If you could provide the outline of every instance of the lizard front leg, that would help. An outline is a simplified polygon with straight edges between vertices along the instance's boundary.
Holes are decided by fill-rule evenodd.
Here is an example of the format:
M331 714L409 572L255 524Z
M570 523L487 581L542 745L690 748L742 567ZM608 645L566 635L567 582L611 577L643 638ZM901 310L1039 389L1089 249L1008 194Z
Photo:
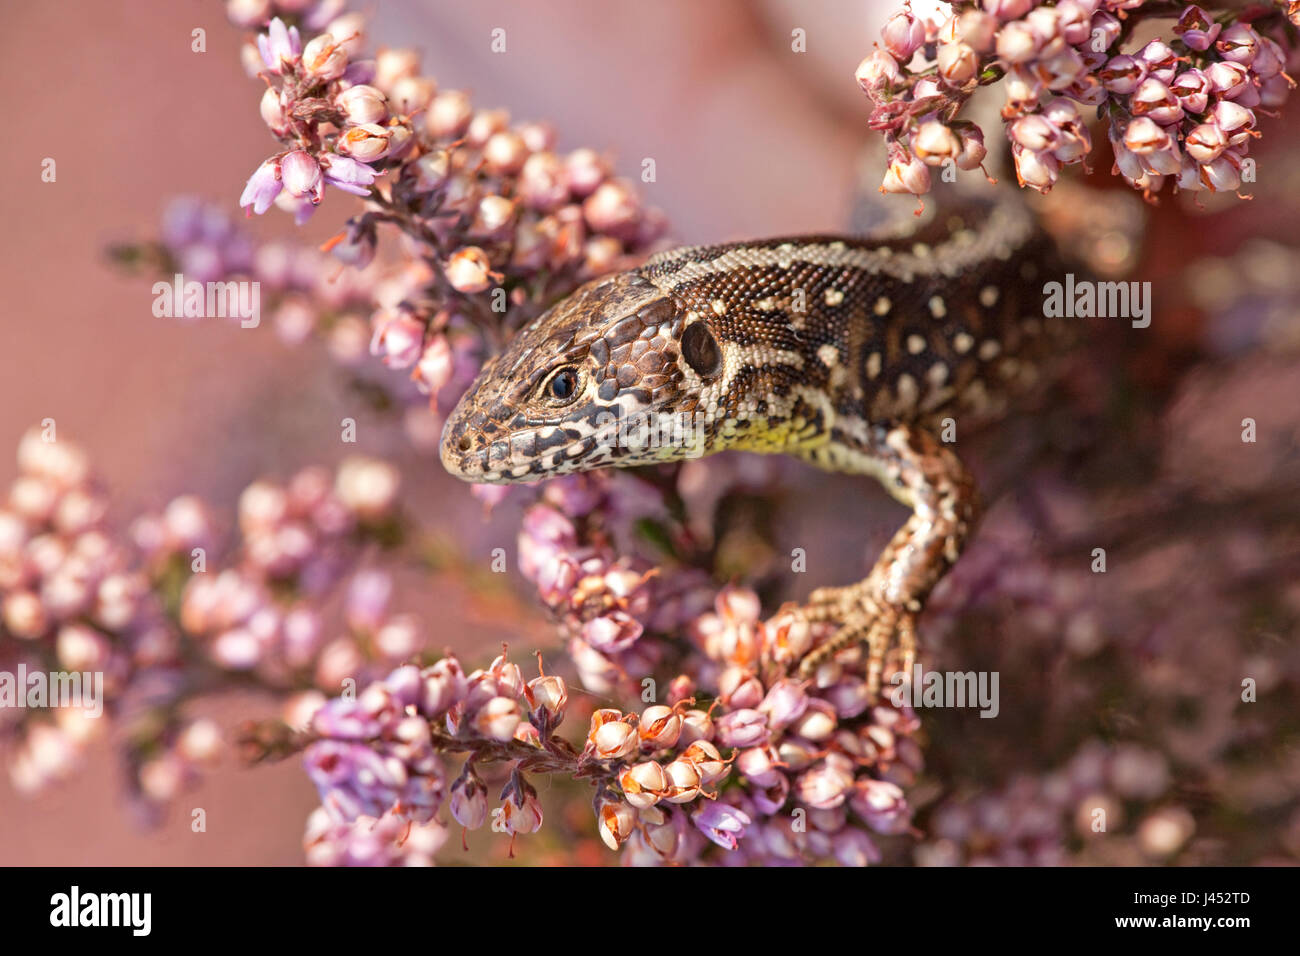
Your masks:
M892 539L865 580L847 587L817 589L801 611L809 620L832 621L841 626L834 636L805 655L799 664L800 675L807 677L838 652L863 641L869 650L867 679L870 692L877 693L888 650L896 643L901 651L903 669L908 672L915 657L915 621L928 594L959 556L979 514L978 498L972 479L956 455L921 426L901 423L876 424L854 429L841 421L833 428L830 441L804 453L809 462L828 470L874 475L895 498L912 508L913 513Z

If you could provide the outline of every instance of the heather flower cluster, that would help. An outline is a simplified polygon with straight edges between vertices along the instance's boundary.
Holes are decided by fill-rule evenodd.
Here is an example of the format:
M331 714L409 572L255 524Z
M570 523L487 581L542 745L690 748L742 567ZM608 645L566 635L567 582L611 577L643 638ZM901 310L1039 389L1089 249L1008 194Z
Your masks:
M390 368L408 370L423 392L435 394L452 378L458 359L486 337L492 345L581 282L635 262L664 231L663 216L643 204L632 184L614 177L608 161L590 148L557 153L555 132L543 123L513 123L505 109L476 109L465 92L440 89L435 79L421 72L418 53L405 49L366 50L366 18L335 3L307 4L296 27L275 16L246 48L246 67L269 84L261 103L261 115L284 149L267 159L250 177L239 203L258 215L279 204L302 223L322 201L327 185L364 198L367 204L327 246L337 260L361 268L375 260L379 225L395 225L403 236L403 281L376 290L369 348ZM262 10L235 3L229 12L236 23L253 26Z
M2 707L10 779L21 792L37 792L76 772L88 741L104 736L107 725L125 727L127 784L134 808L146 820L156 819L226 749L220 730L211 720L187 715L187 704L197 696L253 679L283 697L286 720L299 725L347 680L367 679L420 652L424 632L410 616L390 613L392 582L386 571L355 568L368 544L385 538L400 480L387 463L359 457L346 460L334 475L322 468L306 468L285 485L262 479L245 489L238 506L239 543L225 546L212 508L195 495L178 496L157 513L143 514L122 531L108 520L109 497L94 477L86 454L73 442L58 438L52 422L28 430L18 445L19 472L0 511L0 666L5 672L102 674L102 699L92 707L51 700L36 708ZM331 589L347 581L343 604L344 632L332 637L321 609Z
M952 14L941 23L923 22L907 8L891 17L883 27L880 46L857 67L856 79L875 105L869 124L887 138L889 166L880 191L923 195L931 190L932 168L980 169L986 155L983 129L958 115L978 88L1001 82L1005 95L1002 117L1019 184L1046 193L1068 165L1085 164L1093 146L1088 113L1106 121L1117 173L1149 199L1171 182L1178 191L1234 192L1251 180L1249 147L1259 135L1258 116L1280 110L1295 83L1284 71L1291 49L1291 26L1279 10L1256 10L1249 21L1233 8L1216 18L1200 6L1132 0L986 0L951 3ZM1134 28L1145 20L1174 19L1168 40L1156 38L1137 48L1128 43Z

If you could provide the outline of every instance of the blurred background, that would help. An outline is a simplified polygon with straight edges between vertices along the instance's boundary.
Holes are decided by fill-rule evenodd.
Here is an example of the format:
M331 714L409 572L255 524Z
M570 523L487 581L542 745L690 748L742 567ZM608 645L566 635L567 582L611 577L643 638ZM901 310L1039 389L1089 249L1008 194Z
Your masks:
M1216 196L1206 212L1169 201L1150 219L1138 277L1160 283L1152 335L1118 344L1103 368L1072 379L1064 412L1030 418L987 443L975 463L996 502L987 553L947 594L953 608L988 586L994 597L969 617L936 610L932 645L946 663L1003 670L1004 720L961 722L941 714L927 732L948 742L928 752L945 794L989 790L981 805L935 818L948 835L931 862L945 862L977 827L961 814L1007 815L1044 802L1050 773L1076 760L1136 828L1145 820L1189 851L1182 862L1285 862L1300 854L1294 624L1300 612L1296 449L1300 442L1294 231L1300 186L1286 123L1266 121L1255 201ZM315 349L285 349L266 327L246 334L223 323L181 323L152 316L152 276L124 276L104 255L109 244L152 237L170 197L194 193L236 212L239 189L273 142L256 113L262 86L239 67L240 32L211 0L61 0L7 7L0 37L0 74L17 110L0 180L6 223L0 351L0 480L12 477L9 451L28 427L48 417L88 450L123 519L186 491L228 508L252 479L342 458L336 424L356 403ZM607 149L619 172L634 177L643 156L656 159L658 181L641 187L687 243L845 228L865 145L867 106L851 77L894 5L877 1L642 3L556 0L462 4L385 0L372 4L374 42L415 46L440 85L468 90L480 106L506 105L515 118L547 118L560 130L559 146ZM29 800L0 780L0 864L299 864L304 818L319 801L296 761L244 770L231 756L181 802L208 811L208 834L192 834L185 811L142 829L119 806L120 770L109 742L100 741L75 776ZM851 580L902 516L874 486L797 470L790 479L802 499L844 502L843 508L787 507L779 539L817 542L828 583ZM357 450L385 455L403 466L407 498L425 527L439 528L478 555L512 546L520 512L507 506L486 519L463 486L402 440L397 422L364 418ZM434 581L411 581L413 611L437 610L437 644L486 658L503 638L544 646L548 631L542 614L496 615ZM1105 595L1086 574L1054 575L1062 554L1083 571L1094 540L1130 548L1132 563L1113 564ZM273 709L253 693L203 703L222 727ZM305 229L314 242L337 232L350 207L338 196ZM987 585L1006 553L1029 562L1012 597ZM1247 670L1272 696L1245 715L1230 705ZM1160 862L1138 836L1124 849L1083 862ZM1066 230L1079 228L1080 195L1064 189L1052 213ZM248 226L260 238L293 233L288 217L272 214ZM1261 449L1242 453L1240 421L1260 418ZM1132 743L1119 762L1088 748L1110 738ZM505 27L509 52L492 54L489 32ZM207 29L207 52L191 53L191 30ZM807 53L791 52L793 28L807 30ZM57 182L40 181L44 158L57 161ZM1109 172L1102 144L1095 181Z

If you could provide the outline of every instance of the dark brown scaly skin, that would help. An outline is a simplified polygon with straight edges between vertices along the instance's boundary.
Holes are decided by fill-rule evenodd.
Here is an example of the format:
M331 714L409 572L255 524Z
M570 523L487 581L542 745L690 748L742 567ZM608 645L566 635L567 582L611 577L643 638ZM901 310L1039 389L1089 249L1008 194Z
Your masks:
M441 457L448 471L475 483L528 481L598 467L643 465L735 449L796 455L824 469L872 475L914 513L891 541L867 578L854 586L815 590L803 612L810 620L836 621L839 631L799 662L805 677L838 651L862 640L869 646L868 685L876 691L890 644L898 643L907 670L915 653L915 618L932 588L958 558L978 516L975 486L955 453L939 439L944 418L988 421L1004 413L1008 399L1031 384L1070 336L1062 321L1043 318L1043 282L1060 276L1053 249L1020 204L1005 202L938 217L935 225L906 237L875 241L848 237L807 237L678 249L656 255L639 269L588 283L520 332L502 354L489 362L446 422ZM617 427L630 418L653 425L660 442L637 441L637 430Z

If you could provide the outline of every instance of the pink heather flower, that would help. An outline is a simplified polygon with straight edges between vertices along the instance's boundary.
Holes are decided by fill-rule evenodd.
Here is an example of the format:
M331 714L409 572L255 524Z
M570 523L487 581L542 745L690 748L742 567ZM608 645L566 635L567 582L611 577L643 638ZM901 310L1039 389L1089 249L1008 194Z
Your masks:
M729 768L729 761L723 759L716 746L706 740L696 740L682 751L681 757L695 766L703 786L717 782L727 775Z
M348 56L346 50L327 32L316 37L307 43L302 52L302 64L307 73L320 80L329 81L342 76L348 65Z
M1100 46L1103 51L1108 50L1117 41L1122 30L1122 25L1116 16L1109 12L1097 12L1092 17L1090 25L1090 35L1097 35L1096 45L1090 40L1088 44L1089 49L1095 49L1095 46Z
M1188 48L1197 51L1205 51L1214 43L1222 28L1220 24L1216 22L1199 6L1193 5L1185 8L1173 30Z
M718 741L725 746L742 748L759 745L768 741L769 732L765 715L754 709L740 709L724 715L715 722Z
M854 785L852 763L841 755L833 755L801 774L796 783L796 798L801 804L810 808L824 810L839 807L845 802Z
M1215 105L1211 115L1216 126L1228 135L1228 145L1235 146L1247 142L1256 123L1255 113L1234 101L1222 100Z
M618 783L628 804L637 809L644 809L653 805L669 791L669 780L662 766L653 761L645 761L623 769L618 778Z
M1015 21L1004 26L997 36L996 49L998 57L1009 63L1024 63L1036 57L1041 47L1042 41L1028 21Z
M881 31L882 41L886 50L900 62L907 63L915 52L925 42L925 25L907 9L894 15L887 20Z
M606 615L589 620L582 626L582 637L585 642L597 650L607 654L619 653L630 649L640 637L643 631L641 623L621 610L615 610Z
M313 203L319 203L322 196L324 187L320 165L310 154L303 150L294 150L285 155L281 161L281 176L284 187L291 195L298 198L309 197Z
M638 732L643 750L651 751L673 748L678 742L682 728L682 717L672 708L662 705L654 705L644 710L638 724Z
M1215 123L1204 123L1198 125L1185 135L1184 147L1189 157L1197 163L1209 163L1218 158L1229 144L1227 134Z
M498 696L490 699L474 716L474 728L480 735L494 740L505 742L513 739L516 730L523 718L517 701L509 697Z
M387 100L383 92L370 85L358 84L340 92L335 100L335 104L344 114L348 123L355 125L379 123L385 120L388 114Z
M388 155L391 147L392 132L389 128L373 123L367 123L348 128L339 139L338 144L339 150L361 163L369 163L377 161Z
M370 195L370 187L378 174L372 168L353 158L336 154L326 154L321 156L319 162L326 182L350 194L365 197Z
M960 142L960 150L955 159L956 165L963 170L972 170L980 168L987 154L987 150L984 143L983 131L974 123L955 123L952 128L958 134Z
M962 145L957 135L948 126L938 121L931 120L921 123L913 135L911 144L915 156L930 166L941 166L948 160L956 160L962 152Z
M1260 36L1246 23L1232 23L1219 37L1214 47L1223 58L1247 66L1251 65L1260 49Z
M271 159L262 163L249 179L241 195L239 203L241 207L252 207L252 212L259 215L265 213L283 189L279 160Z
M1139 51L1138 57L1148 64L1148 76L1166 83L1171 81L1180 65L1180 61L1173 50L1161 40L1157 39L1151 41Z
M769 745L765 745L739 750L735 760L735 768L745 779L759 787L766 788L774 786L783 775L782 768L784 766L777 751Z
M772 684L761 703L757 704L757 710L766 715L769 726L778 730L786 727L802 716L808 705L809 699L803 682L784 678Z
M1236 99L1249 84L1250 77L1248 69L1240 64L1228 61L1217 61L1210 64L1204 71L1212 91L1230 99Z
M863 59L855 71L855 79L864 92L876 102L880 102L888 97L902 80L902 74L897 61L888 53L882 50L876 50L871 54Z
M1180 122L1185 115L1178 99L1165 83L1153 77L1149 77L1140 84L1131 97L1131 111L1134 116L1147 116L1159 124L1167 126Z
M599 759L607 760L620 759L629 755L637 749L639 739L635 728L622 718L618 711L606 709L598 711L592 716L592 726L588 738L588 748Z
M597 810L598 832L603 842L612 850L617 851L620 846L625 843L635 830L637 813L629 804L623 801L606 798L600 802Z
M938 74L947 85L954 87L962 87L975 78L978 67L978 56L973 48L963 42L956 42L940 45L936 57L936 63L938 67Z
M738 808L715 801L705 804L692 815L692 822L711 841L727 850L735 850L745 835L745 828L753 823L748 814Z
M396 311L382 310L374 316L374 333L370 347L370 354L383 357L384 364L391 368L408 368L421 357L426 324L404 309Z
M467 761L461 774L451 785L449 796L449 807L452 817L463 827L468 830L475 830L482 826L486 819L488 809L486 786L475 770L471 762Z
M1241 183L1239 166L1231 153L1225 153L1210 163L1201 167L1201 180L1210 191L1234 191L1240 188Z
M298 29L294 27L286 27L282 20L276 16L269 25L267 33L259 34L256 41L263 62L269 71L278 75L282 74L286 68L292 68L302 50Z
M913 154L909 154L898 149L894 154L879 190L884 193L905 193L920 195L927 193L931 186L931 177L926 164Z
M421 354L411 377L423 393L436 395L452 378L454 371L454 359L450 343L444 335L436 335L431 338Z
M559 724L563 719L568 700L567 687L563 679L557 676L542 675L529 681L523 694L534 713L544 713L552 726Z
M1117 94L1126 95L1133 92L1146 77L1148 65L1146 61L1127 55L1122 54L1110 58L1105 65L1097 74L1106 90Z
M1009 136L1014 144L1031 151L1049 151L1056 148L1060 140L1059 130L1040 114L1031 114L1022 117L1014 122L1009 129Z
M1200 114L1206 110L1208 103L1209 83L1204 73L1198 69L1188 69L1179 74L1169 88L1178 101L1185 113Z
M445 657L420 672L422 686L418 706L420 713L431 718L443 715L454 705L464 700L468 692L468 681L459 661L452 657Z
M882 834L893 834L905 831L909 825L911 813L901 788L890 782L866 778L857 781L849 801L852 808L871 828Z
M834 734L838 726L838 722L834 707L827 701L820 698L809 698L803 713L790 726L790 732L815 743L829 740Z
M668 784L662 796L667 802L680 804L690 802L700 796L702 782L698 767L692 762L682 758L671 762L663 768Z
M484 291L491 285L491 263L486 253L477 246L468 246L455 251L448 260L445 269L448 282L458 291L467 294L471 294Z
M543 824L543 810L535 790L529 785L525 784L523 793L516 793L502 805L501 821L510 834L526 834L536 832Z

